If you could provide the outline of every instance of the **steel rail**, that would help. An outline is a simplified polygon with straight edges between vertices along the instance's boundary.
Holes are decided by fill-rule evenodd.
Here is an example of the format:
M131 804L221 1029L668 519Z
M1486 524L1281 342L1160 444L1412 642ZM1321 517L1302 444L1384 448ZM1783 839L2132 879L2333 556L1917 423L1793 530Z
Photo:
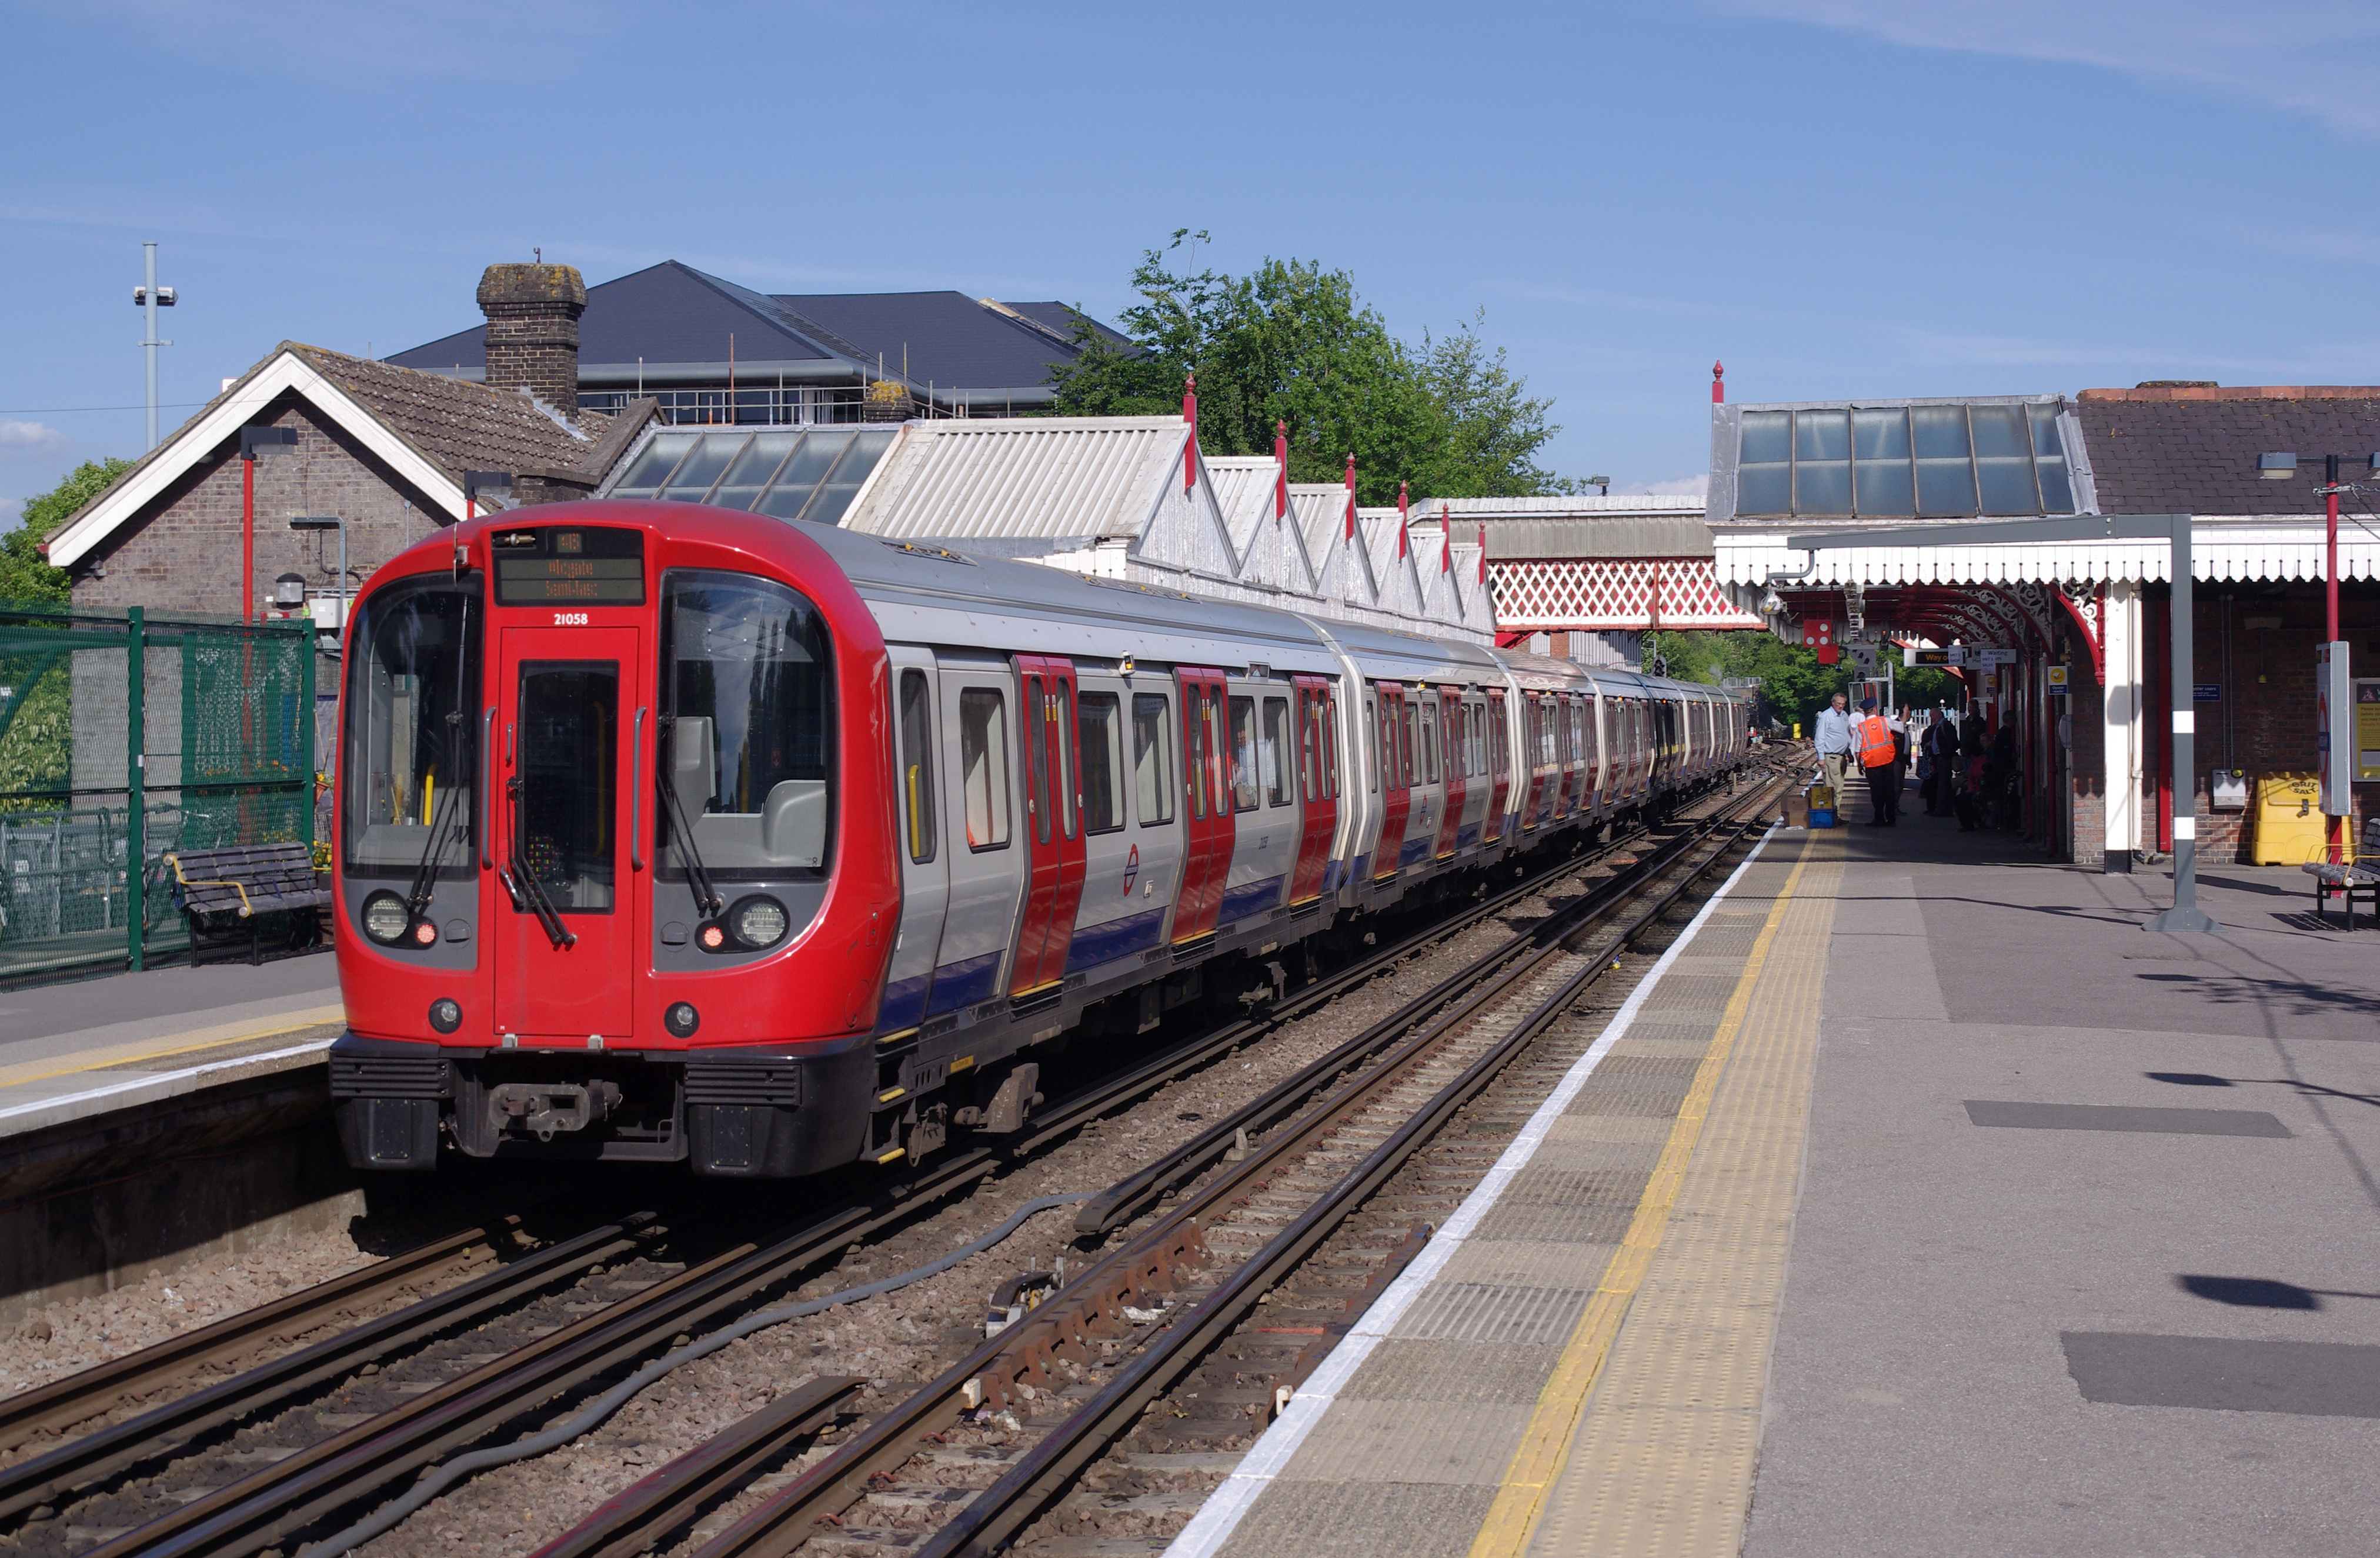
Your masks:
M384 1356L576 1274L579 1268L636 1249L655 1216L642 1211L534 1251L494 1271L147 1411L70 1440L58 1448L0 1469L0 1518L31 1509L100 1479L175 1453L201 1433L348 1373ZM283 1319L322 1312L334 1302L403 1284L487 1235L479 1230L392 1259L402 1273L363 1269L380 1280L365 1284L342 1279L301 1294L272 1306ZM206 1332L122 1359L128 1367L160 1352L184 1373L233 1341L206 1345ZM169 1360L152 1359L146 1369L119 1370L117 1379L160 1380ZM58 1414L84 1413L73 1422L107 1408L87 1396L82 1408L60 1406ZM254 1338L260 1327L247 1322L234 1333ZM232 1318L244 1323L262 1310Z
M1640 831L1560 860L1458 915L1427 925L1315 984L1062 1101L1025 1133L994 1146L976 1147L926 1169L910 1181L881 1187L770 1240L747 1242L579 1321L93 1550L96 1558L207 1552L235 1554L259 1552L616 1367L659 1349L668 1338L700 1326L841 1248L1015 1162L1119 1106L1370 979L1394 963L1642 840L1650 830ZM153 1451L129 1453L124 1465L153 1457ZM81 1484L109 1468L76 1475ZM239 1415L227 1407L213 1421Z
M1286 1159L1302 1154L1448 1034L1464 1024L1490 996L1446 1009L1326 1102L1216 1177L1123 1246L1101 1258L1014 1327L981 1345L949 1370L863 1429L824 1460L698 1550L697 1558L777 1558L801 1545L821 1517L836 1515L866 1496L873 1481L913 1458L922 1437L954 1427L975 1406L999 1406L1022 1398L1015 1387L1035 1378L1047 1384L1046 1360L1064 1353L1081 1357L1096 1340L1135 1336L1137 1329L1118 1319L1124 1304L1148 1301L1170 1285L1174 1271L1199 1267L1205 1257L1200 1221L1212 1208L1228 1203ZM1112 1437L1104 1427L1129 1423L1170 1373L1161 1360L1196 1356L1206 1342L1186 1355L1170 1341L1125 1367L1119 1378L1043 1441L1018 1468L1031 1486L1066 1479ZM1723 843L1628 926L1505 1041L1449 1086L1462 1096L1430 1115L1435 1123L1475 1091L1724 855ZM1334 1194L1331 1213L1308 1212L1292 1229L1318 1228L1297 1248L1301 1257L1386 1175L1369 1173L1378 1152ZM1518 972L1490 977L1502 992L1601 921L1592 919L1549 943ZM1013 1473L982 1497L1010 1509L1025 1493ZM1193 1310L1192 1331L1210 1341L1208 1317L1226 1313L1212 1296ZM1069 1458L1052 1442L1095 1432L1098 1443ZM1730 821L1724 813L1694 823L1692 836L1706 840ZM1423 1139L1408 1127L1390 1139L1400 1144ZM1257 1257L1272 1265L1281 1237ZM1732 839L1757 823L1755 819L1737 822ZM1004 1535L1028 1515L999 1524ZM1602 905L1605 918L1620 906L1616 897ZM586 1541L584 1527L561 1540ZM1246 1288L1246 1304L1269 1283Z

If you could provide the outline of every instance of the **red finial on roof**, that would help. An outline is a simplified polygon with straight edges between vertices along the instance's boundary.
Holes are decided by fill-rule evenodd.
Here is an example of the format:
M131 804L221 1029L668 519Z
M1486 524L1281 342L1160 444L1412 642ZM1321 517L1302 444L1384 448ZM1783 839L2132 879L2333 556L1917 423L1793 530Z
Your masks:
M1408 554L1409 547L1408 531L1409 523L1408 507L1408 483L1401 479L1398 502L1399 517L1398 556L1402 561Z
M1346 490L1345 509L1345 536L1351 542L1356 536L1356 511L1354 458L1352 452L1347 455L1344 478Z
M1277 468L1276 489L1276 521L1284 517L1288 509L1287 493L1287 448L1286 425L1285 420L1276 420L1276 453Z
M1483 585L1488 582L1487 538L1484 519L1478 525L1478 580Z
M1711 396L1713 405L1724 403L1723 362L1715 360L1713 371L1713 381Z
M1451 503L1442 499L1441 515L1441 573L1451 573Z
M1184 475L1185 492L1192 490L1196 484L1197 421L1195 372L1185 375L1185 388L1183 404L1184 420L1189 425L1190 432L1185 446Z

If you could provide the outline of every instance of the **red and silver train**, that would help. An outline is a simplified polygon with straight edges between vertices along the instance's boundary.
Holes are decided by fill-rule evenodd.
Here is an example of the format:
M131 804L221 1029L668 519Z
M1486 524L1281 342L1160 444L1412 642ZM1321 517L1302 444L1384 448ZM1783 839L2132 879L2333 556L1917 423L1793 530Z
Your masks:
M707 507L590 501L470 520L411 548L378 572L358 598L346 641L334 876L347 1032L332 1046L332 1083L344 1150L361 1168L430 1169L440 1154L688 1162L701 1174L783 1176L928 1153L955 1130L1015 1130L1036 1096L1037 1044L1147 1031L1185 1001L1231 1001L1299 941L1358 934L1373 912L1475 885L1483 867L1673 803L1743 762L1750 709L1720 691Z

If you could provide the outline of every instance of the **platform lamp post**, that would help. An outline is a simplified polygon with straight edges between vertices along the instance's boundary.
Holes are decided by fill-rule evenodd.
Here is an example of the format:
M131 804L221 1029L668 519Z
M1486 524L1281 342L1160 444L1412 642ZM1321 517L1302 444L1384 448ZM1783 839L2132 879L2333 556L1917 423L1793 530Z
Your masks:
M2342 822L2352 808L2353 761L2349 757L2348 736L2352 728L2353 712L2348 646L2341 639L2338 553L2339 494L2361 490L2340 480L2341 457L2335 453L2325 456L2325 478L2315 491L2325 498L2325 627L2318 677L2318 694L2325 696L2327 722L2321 733L2328 747L2318 755L2321 796L2325 814L2326 859L2336 865L2342 859ZM2264 452L2258 456L2258 476L2267 481L2288 481L2296 477L2298 457L2294 452ZM2374 481L2380 481L2380 452L2367 457L2367 469Z
M1912 548L2125 540L2165 541L2169 546L2172 606L2170 628L2170 759L2179 795L2192 796L2194 712L2193 692L2192 515L2082 515L2068 518L1937 524L1788 535L1786 546L1807 552L1860 547ZM2216 932L2220 927L2195 904L2195 805L2190 816L2173 818L2174 905L2150 919L2143 929L2159 931Z
M249 426L240 429L240 457L242 461L242 500L241 621L248 624L257 620L257 604L254 585L254 508L256 464L261 458L270 458L287 453L298 441L297 430L285 427Z

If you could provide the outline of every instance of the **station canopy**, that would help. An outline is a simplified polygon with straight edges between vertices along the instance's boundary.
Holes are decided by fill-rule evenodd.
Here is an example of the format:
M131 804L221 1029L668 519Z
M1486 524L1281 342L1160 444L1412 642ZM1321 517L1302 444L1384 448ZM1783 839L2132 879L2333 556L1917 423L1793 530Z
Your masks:
M896 436L897 428L833 427L806 431L680 430L656 432L605 496L694 503L829 525L839 523L856 492Z

